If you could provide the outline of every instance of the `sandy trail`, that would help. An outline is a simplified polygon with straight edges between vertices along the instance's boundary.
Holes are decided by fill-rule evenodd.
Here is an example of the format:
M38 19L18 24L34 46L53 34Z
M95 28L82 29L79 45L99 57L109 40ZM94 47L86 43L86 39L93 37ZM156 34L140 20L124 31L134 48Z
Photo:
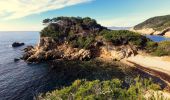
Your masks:
M166 83L170 85L170 56L166 57L157 57L147 56L141 55L137 55L135 56L134 56L127 58L125 62L129 63L130 64L134 65L133 63L138 64L136 65L141 65L138 67L144 67L141 69L145 68L148 69L155 70L154 73L156 70L156 73L159 77L163 79L167 82L169 83ZM162 96L168 99L166 100L169 100L170 98L170 93L164 91L163 93L162 91L160 92L164 95ZM161 73L165 73L166 74L161 74ZM132 63L130 63L131 61Z
M130 57L126 60L134 63L135 63L144 67L152 69L158 71L165 73L169 75L170 75L170 57L156 57L148 56L139 55L131 57Z

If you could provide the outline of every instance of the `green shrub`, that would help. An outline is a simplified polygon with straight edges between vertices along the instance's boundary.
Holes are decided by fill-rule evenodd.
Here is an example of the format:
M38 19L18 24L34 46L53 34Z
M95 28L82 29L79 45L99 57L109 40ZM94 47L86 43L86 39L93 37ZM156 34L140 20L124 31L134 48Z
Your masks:
M55 25L54 24L50 24L50 25L46 27L40 32L40 36L43 37L51 37L55 39L57 41L65 34L62 33L58 31L60 30L57 30Z
M170 41L165 41L158 43L158 46L157 47L151 54L155 56L166 56L170 55Z
M123 83L122 81L118 79L114 79L106 81L102 81L96 80L92 81L80 80L76 80L76 81L72 83L72 85L68 87L64 87L64 88L60 90L56 90L50 93L47 93L43 98L43 99L48 100L57 100L61 99L66 100L70 99L77 100L106 100L110 99L127 100L133 100L144 99L144 93L148 90L159 90L160 88L160 86L156 84L155 84L150 80L137 77L134 82L130 84L130 87L123 88ZM153 87L153 86L158 88L150 88ZM145 82L146 84L143 83Z
M84 18L83 19L83 24L90 26L92 26L97 24L96 20L89 18L91 17L86 17Z
M92 36L88 36L84 37L80 36L78 37L77 37L73 40L69 41L70 44L74 47L81 48L88 49L94 41L94 37Z
M152 52L157 49L158 43L152 41L148 41L146 44L146 47L145 47L148 53L149 51L149 53Z
M125 30L115 31L103 30L105 31L103 31L99 34L103 35L106 40L111 42L115 45L120 45L124 44L131 43L139 47L140 47L144 46L147 41L148 41L150 40L145 37L137 33Z

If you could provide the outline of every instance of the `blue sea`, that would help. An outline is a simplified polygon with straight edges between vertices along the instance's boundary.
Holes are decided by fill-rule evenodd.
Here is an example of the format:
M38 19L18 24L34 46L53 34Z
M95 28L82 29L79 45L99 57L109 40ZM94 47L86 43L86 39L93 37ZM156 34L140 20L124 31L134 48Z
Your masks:
M55 73L50 70L47 64L35 64L29 65L23 61L22 60L18 62L14 62L14 58L18 58L22 56L23 52L22 49L29 45L36 45L39 39L39 32L0 32L0 100L31 100L39 94L50 90L55 88L56 86L57 81L55 77L56 76L58 76ZM12 48L11 45L11 44L16 41L23 42L27 45L17 48Z
M33 32L29 31L31 32L0 32L0 100L31 100L35 97L41 93L43 93L56 88L59 84L63 84L67 79L63 79L63 80L59 82L58 80L59 78L56 72L52 71L48 65L46 64L28 64L21 60L18 62L14 62L14 58L18 58L22 56L23 52L23 48L24 48L29 45L35 45L38 43L39 39L39 32ZM16 41L23 42L27 45L17 48L13 48L12 49L11 44ZM157 36L146 36L148 37L155 41L160 42L158 41L162 41L168 39L163 37Z
M152 35L147 35L145 36L156 42L166 41L164 40L169 41L170 41L170 38L162 37L164 36Z

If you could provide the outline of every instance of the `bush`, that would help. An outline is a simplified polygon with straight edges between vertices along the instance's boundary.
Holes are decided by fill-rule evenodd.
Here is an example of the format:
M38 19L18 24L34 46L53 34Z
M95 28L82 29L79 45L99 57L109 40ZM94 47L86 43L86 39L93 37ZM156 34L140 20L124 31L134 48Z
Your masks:
M144 99L144 93L148 90L159 90L160 88L160 86L156 84L155 84L150 80L146 79L142 79L138 77L137 77L134 82L132 82L128 88L123 88L123 83L122 81L118 79L114 79L106 81L101 81L97 80L91 81L81 80L77 80L74 82L73 82L71 86L67 87L64 88L60 90L56 90L50 93L47 93L43 98L43 99L48 100L55 100L62 99L66 100L70 99L77 100L106 100L110 99L127 100L133 100Z
M115 31L103 30L105 31L103 31L99 34L103 35L106 40L111 42L115 45L120 45L124 44L131 43L139 47L143 47L147 41L148 41L150 40L145 37L137 33L125 30Z
M158 44L157 48L152 51L154 52L151 52L152 55L157 56L166 56L170 55L170 41L165 41L158 43Z
M156 50L158 45L158 43L152 41L149 41L146 43L146 47L145 47L148 53L149 52L150 53Z
M70 44L74 47L78 48L82 48L87 49L91 46L95 39L94 40L94 36L89 36L83 37L79 36L81 37L77 37L73 40L69 41Z
M93 26L97 24L96 20L89 18L91 17L86 17L84 18L83 19L83 24L89 26Z
M50 24L50 25L46 27L40 32L40 36L43 37L51 37L55 39L57 42L64 34L60 32L59 31L55 25L54 24Z
M97 24L96 20L92 19L88 17L83 18L79 17L55 17L57 18L50 19L46 19L42 22L45 23L47 25L40 33L41 37L51 37L58 41L62 41L61 42L65 41L65 40L73 45L73 46L81 48L89 48L90 44L93 42L94 38L100 31L104 29L105 28L98 24Z

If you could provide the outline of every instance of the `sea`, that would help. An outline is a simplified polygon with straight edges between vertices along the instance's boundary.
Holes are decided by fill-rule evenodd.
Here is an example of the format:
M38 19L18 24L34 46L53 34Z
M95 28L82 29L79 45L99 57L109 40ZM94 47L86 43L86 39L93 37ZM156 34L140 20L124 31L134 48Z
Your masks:
M48 64L28 64L22 60L15 62L14 61L15 58L19 58L21 57L23 53L23 49L27 46L31 45L35 46L39 41L39 32L33 31L25 31L27 32L21 31L16 32L18 31L10 32L0 32L0 100L31 100L36 99L36 97L42 93L44 93L54 89L59 85L59 81L57 80L58 76L54 71L52 71ZM166 40L170 40L169 38L165 38L160 36L146 36L149 38L157 42L163 41ZM16 41L25 43L25 45L21 47L15 48L12 47L11 44Z
M27 46L31 45L35 46L38 43L39 39L39 32L34 32L28 31L30 32L0 32L0 100L32 100L39 95L46 92L56 88L57 81L56 76L57 78L57 74L51 71L50 67L46 64L28 64L25 62L21 60L17 62L13 62L15 58L19 58L21 57L23 53L23 49ZM16 41L25 43L25 46L14 48L10 45Z

